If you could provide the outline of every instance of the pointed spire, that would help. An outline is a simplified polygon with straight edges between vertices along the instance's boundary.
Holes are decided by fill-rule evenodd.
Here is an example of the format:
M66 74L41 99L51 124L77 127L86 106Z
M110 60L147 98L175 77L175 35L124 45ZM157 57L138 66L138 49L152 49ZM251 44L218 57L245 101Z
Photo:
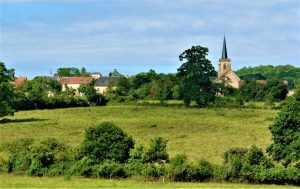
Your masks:
M226 42L225 36L224 35L223 46L222 55L222 59L228 59L227 53Z

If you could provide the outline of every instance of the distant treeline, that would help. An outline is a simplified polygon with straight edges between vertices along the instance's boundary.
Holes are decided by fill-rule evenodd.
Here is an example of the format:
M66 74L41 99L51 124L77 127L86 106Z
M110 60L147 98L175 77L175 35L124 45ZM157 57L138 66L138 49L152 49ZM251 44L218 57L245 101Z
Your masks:
M245 67L241 69L236 72L242 79L255 79L259 80L274 79L274 78L278 79L287 80L289 83L289 87L293 89L295 85L299 85L300 83L300 68L290 65L282 65L276 66L268 65L264 66L260 65L261 66L251 67Z

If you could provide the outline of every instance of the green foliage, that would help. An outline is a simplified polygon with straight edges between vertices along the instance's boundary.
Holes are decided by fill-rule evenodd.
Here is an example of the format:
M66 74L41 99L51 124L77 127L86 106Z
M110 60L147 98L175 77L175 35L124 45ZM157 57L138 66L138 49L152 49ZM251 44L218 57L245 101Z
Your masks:
M187 159L186 155L182 154L178 154L180 155L177 155L173 158L170 159L170 163L168 167L168 178L173 181L186 181L188 180L188 176L189 172L190 164Z
M0 174L7 173L8 173L9 165L7 161L0 156Z
M125 133L118 127L114 124L110 122L102 122L101 124L90 128L86 129L85 139L81 145L82 154L88 157L96 163L100 163L106 160L112 160L118 162L124 162L128 160L129 156L129 151L134 147L134 143L131 137Z
M195 164L197 165L192 165L189 169L188 173L188 177L189 181L204 181L213 178L213 176L214 168L212 164L211 164L207 161L203 159L202 159Z
M70 77L81 76L81 73L79 69L74 67L69 67L65 68L58 68L57 71L57 76L60 77Z
M161 137L155 137L155 138L150 140L150 144L148 149L145 152L143 156L143 162L148 163L148 162L150 163L167 161L169 160L169 156L166 150L167 145L167 141Z
M113 71L109 73L109 77L123 77L123 75L116 70L118 69L114 69Z
M51 101L50 96L53 96L57 94L61 91L61 86L59 82L50 78L46 77L35 77L34 79L29 81L25 81L22 85L16 88L16 107L18 110L27 109L41 109L48 108L52 106L52 102Z
M238 98L248 102L251 101L261 101L274 102L281 101L285 99L287 94L288 94L288 87L282 80L276 79L271 79L266 81L266 84L261 84L256 81L257 80L246 80L246 83L239 89L237 97Z
M266 168L274 167L274 165L264 154L262 150L254 145L248 150L244 157L244 162L249 165L251 166L256 165L260 165Z
M180 61L186 61L177 69L177 75L180 80L180 95L184 101L185 105L189 106L191 101L195 100L198 106L202 106L214 101L216 92L213 84L209 77L214 74L214 69L210 61L206 57L208 53L208 49L204 47L198 46L192 46L192 48L184 51L179 57Z
M300 77L300 68L295 67L291 65L282 65L276 66L268 65L264 66L260 65L261 66L251 67L245 68L247 67L245 67L241 69L236 72L241 78L246 79L262 79L266 78L267 80L269 79L280 78L280 79L289 81L289 87L292 88L296 85L297 82Z
M9 161L9 172L20 173L25 173L36 176L50 175L51 176L58 175L62 175L68 167L68 162L72 161L72 154L69 148L63 144L58 142L54 139L47 139L43 141L37 146L33 146L33 142L32 139L24 139L10 144L9 143L7 147L11 154Z
M11 156L9 158L8 170L9 172L22 173L26 173L28 170L31 164L31 153L33 141L32 139L21 139L21 140L13 142L9 144L6 145L7 149L11 154Z
M94 165L93 168L93 176L95 176L105 178L123 178L127 177L125 170L121 164L115 162L110 160L106 160L100 164Z
M300 85L296 90L294 96L294 98L298 101L300 101Z
M252 101L261 101L264 99L265 95L265 93L263 89L264 88L263 84L258 84L256 80L247 80L245 84L239 89L238 98L242 99L247 102Z
M282 80L273 79L271 80L267 80L265 87L266 92L267 96L266 95L267 100L274 102L275 101L281 101L285 99L287 94L288 94L288 86L285 84L284 84Z
M159 179L160 177L164 177L166 173L166 168L164 164L160 164L156 163L155 164L151 163L146 163L148 164L144 164L143 171L142 169L141 175L148 179Z
M81 84L78 90L81 94L83 94L85 98L86 98L90 105L106 105L107 101L103 95L98 93L94 87L94 85L95 81L88 84Z
M14 108L14 103L13 98L14 94L13 89L13 85L9 82L12 82L14 79L14 70L12 69L8 69L6 68L4 63L2 62L0 62L0 118L5 116L8 115L13 115L15 111Z
M88 156L87 158L86 156L79 160L74 162L69 168L66 173L67 175L82 176L88 177L93 175L93 171L92 167L94 164L93 160L91 160Z
M283 165L287 166L292 163L296 163L300 161L300 101L296 101L296 100L291 98L287 99L287 103L282 108L275 119L273 123L269 128L272 134L273 144L269 145L268 151L275 161L282 161Z
M234 181L235 180L240 180L241 176L240 173L242 169L243 163L243 156L246 154L247 150L248 149L240 148L230 148L232 149L228 149L224 154L224 166L226 171L224 176L226 180Z

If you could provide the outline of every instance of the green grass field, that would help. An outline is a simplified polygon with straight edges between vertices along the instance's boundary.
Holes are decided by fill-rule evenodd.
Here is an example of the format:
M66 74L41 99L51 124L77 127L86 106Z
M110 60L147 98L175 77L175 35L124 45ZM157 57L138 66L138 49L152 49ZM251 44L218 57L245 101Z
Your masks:
M118 125L134 138L136 143L148 143L149 139L155 136L162 136L168 140L168 151L171 157L179 153L185 153L192 161L197 159L204 158L214 163L221 163L223 152L232 147L249 147L254 144L264 149L271 143L271 136L268 127L276 114L275 110L231 109L207 109L176 107L142 106L107 106L105 107L75 108L65 109L47 110L25 111L17 112L14 117L6 117L12 121L0 123L0 136L2 145L23 138L32 138L38 141L49 137L53 137L66 144L74 147L80 144L84 136L85 128L99 123L103 121L112 121ZM8 155L3 150L0 155L4 157Z
M31 177L27 176L5 175L0 175L0 187L5 188L144 188L148 189L153 188L205 188L230 188L261 189L271 189L276 188L280 189L287 188L298 188L294 186L265 185L240 184L222 183L190 183L168 182L161 182L163 181L152 182L141 180L136 179L124 180L115 180L93 179L89 179L77 177L68 178L58 177Z

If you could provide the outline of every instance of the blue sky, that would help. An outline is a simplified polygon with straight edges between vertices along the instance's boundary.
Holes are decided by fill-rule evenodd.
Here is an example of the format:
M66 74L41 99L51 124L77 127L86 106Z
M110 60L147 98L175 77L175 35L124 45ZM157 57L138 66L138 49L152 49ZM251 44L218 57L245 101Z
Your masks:
M224 31L226 31L227 46L229 58L231 58L234 70L245 66L289 64L300 67L300 0L251 0L246 1L234 0L0 0L1 21L0 30L0 60L5 62L7 67L14 68L17 76L27 76L32 78L37 75L46 75L60 67L84 67L89 71L99 71L105 74L114 69L118 69L123 74L133 74L153 69L160 73L174 73L181 64L178 58L179 54L193 45L200 45L210 48L208 57L216 68L221 54Z

